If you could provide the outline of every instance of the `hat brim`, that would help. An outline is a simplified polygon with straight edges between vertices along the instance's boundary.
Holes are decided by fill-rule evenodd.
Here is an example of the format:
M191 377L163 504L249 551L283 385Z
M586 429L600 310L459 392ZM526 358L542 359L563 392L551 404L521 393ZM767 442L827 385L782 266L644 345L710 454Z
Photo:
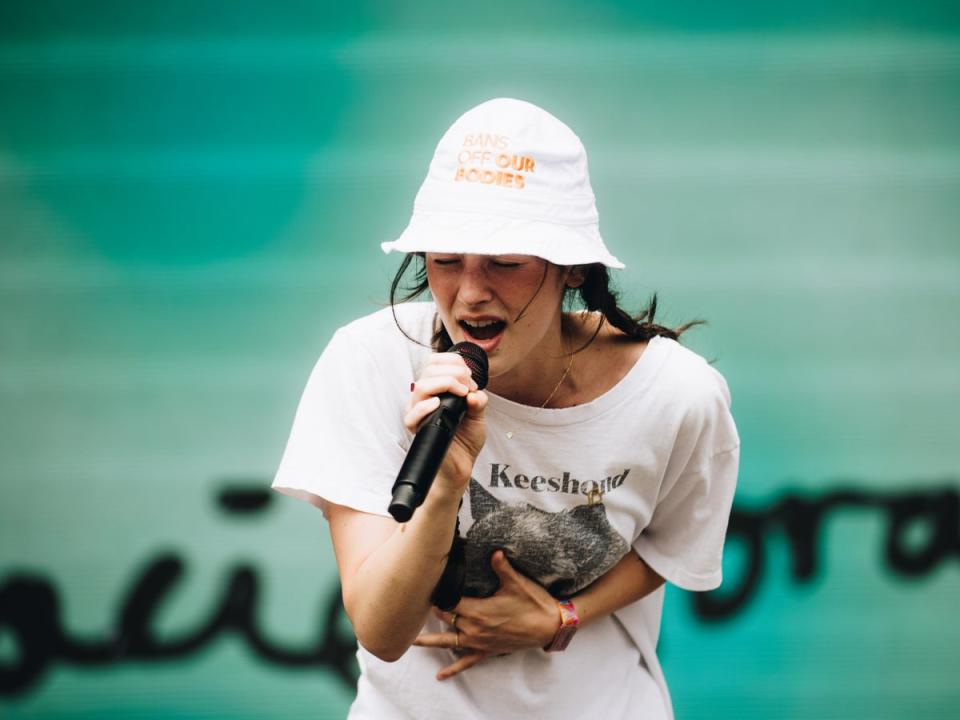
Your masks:
M393 251L496 255L519 254L540 257L558 265L574 265L600 263L610 268L623 269L625 265L606 250L597 224L575 225L557 224L539 220L492 216L477 213L435 212L415 212L404 232L396 240L380 243L385 254Z

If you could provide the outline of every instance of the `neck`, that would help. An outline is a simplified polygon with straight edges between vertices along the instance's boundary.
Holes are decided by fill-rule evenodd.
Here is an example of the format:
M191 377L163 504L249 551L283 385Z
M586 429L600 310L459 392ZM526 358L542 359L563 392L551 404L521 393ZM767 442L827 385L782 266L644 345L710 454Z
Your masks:
M507 372L490 378L488 388L492 392L514 402L535 407L542 407L549 398L551 407L556 405L556 401L563 391L562 385L570 382L570 364L573 359L569 352L575 346L571 336L573 328L570 320L564 316L558 315L555 329L551 331L537 347L533 349L525 360Z

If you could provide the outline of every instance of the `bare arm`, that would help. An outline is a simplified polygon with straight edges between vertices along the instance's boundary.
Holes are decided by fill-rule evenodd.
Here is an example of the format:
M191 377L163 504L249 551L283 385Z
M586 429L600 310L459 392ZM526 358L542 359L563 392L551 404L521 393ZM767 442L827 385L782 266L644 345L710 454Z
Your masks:
M597 618L605 616L630 604L644 597L664 584L665 580L631 549L614 567L583 591L573 598L582 624L588 624ZM554 630L560 626L558 621Z
M336 505L328 506L327 513L343 589L344 605L360 644L373 654L387 661L396 660L405 652L421 630L430 608L430 596L444 568L451 545L460 495L431 491L423 504L408 523L400 525L391 518L372 515Z
M358 640L364 648L383 660L395 661L408 649L422 628L430 609L430 598L444 568L451 547L459 505L476 457L485 440L484 411L487 396L476 388L462 359L458 355L440 354L433 356L417 384L404 422L412 432L437 405L439 392L450 392L466 396L468 409L434 482L422 505L407 524L398 524L392 518L379 516L332 504L327 505L327 515L343 591L344 605Z
M439 672L438 679L445 679L471 667L487 656L531 648L542 648L550 643L560 626L560 617L556 600L541 586L515 571L501 551L496 551L490 562L501 581L500 589L492 597L481 599L465 598L455 608L460 646L471 650ZM582 626L595 621L640 599L661 586L665 580L631 550L610 570L573 598ZM449 648L457 646L456 631L426 634L417 639L416 645ZM437 611L437 615L449 624L453 620L452 614Z

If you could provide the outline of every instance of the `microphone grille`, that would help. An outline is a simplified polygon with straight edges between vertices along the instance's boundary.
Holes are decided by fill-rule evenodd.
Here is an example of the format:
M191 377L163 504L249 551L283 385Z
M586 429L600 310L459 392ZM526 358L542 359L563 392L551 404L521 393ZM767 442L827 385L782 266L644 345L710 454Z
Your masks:
M456 344L450 348L450 352L454 352L460 354L471 372L473 379L481 389L485 388L488 380L488 360L486 352L480 347L473 343L464 341Z

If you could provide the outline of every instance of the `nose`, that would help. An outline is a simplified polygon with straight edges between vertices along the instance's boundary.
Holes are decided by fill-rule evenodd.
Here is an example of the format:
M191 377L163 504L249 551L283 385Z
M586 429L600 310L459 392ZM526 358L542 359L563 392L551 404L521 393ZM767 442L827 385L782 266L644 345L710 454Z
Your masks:
M492 291L488 281L485 265L481 260L470 258L465 259L458 292L458 298L464 305L477 305L487 302L492 299Z

